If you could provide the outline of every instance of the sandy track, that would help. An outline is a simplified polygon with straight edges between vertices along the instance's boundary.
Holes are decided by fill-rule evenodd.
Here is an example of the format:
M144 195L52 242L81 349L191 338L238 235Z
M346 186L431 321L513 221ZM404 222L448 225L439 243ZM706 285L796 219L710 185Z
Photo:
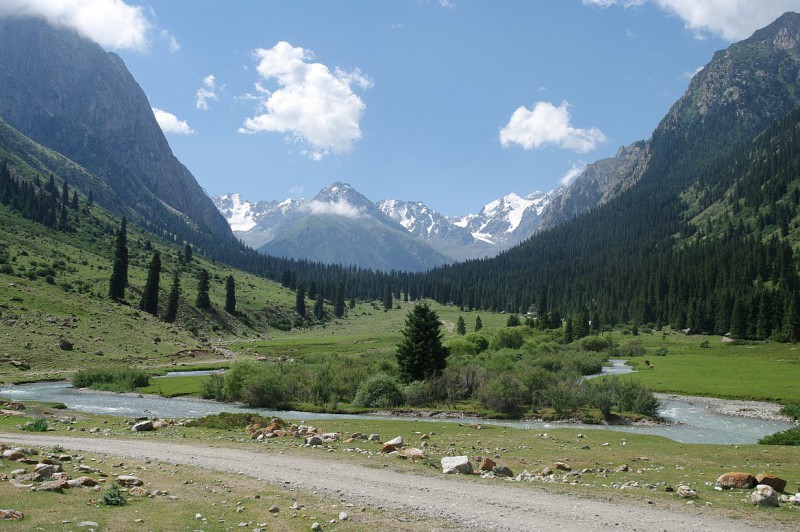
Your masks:
M682 511L663 509L651 504L608 502L584 498L577 495L558 495L501 481L477 482L453 476L434 476L395 472L388 469L378 469L315 456L311 453L299 456L196 444L185 444L139 439L132 440L0 433L0 442L18 445L55 446L141 460L147 459L194 466L212 470L246 474L273 484L288 485L306 491L322 492L351 502L392 508L404 514L448 519L460 528L486 530L647 530L679 530L683 532L697 530L751 530L759 527L755 524L704 515L697 509Z

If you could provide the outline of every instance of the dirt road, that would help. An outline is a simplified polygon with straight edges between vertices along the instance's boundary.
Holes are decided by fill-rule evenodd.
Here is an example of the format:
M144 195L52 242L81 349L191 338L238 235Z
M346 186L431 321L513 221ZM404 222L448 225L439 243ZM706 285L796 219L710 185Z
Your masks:
M302 455L290 455L197 444L183 444L142 439L108 439L101 437L68 437L47 435L0 433L0 441L8 444L50 447L55 446L141 460L146 459L189 465L212 470L245 474L274 484L291 486L304 491L323 492L354 503L393 508L403 514L445 518L459 528L483 530L638 530L642 531L673 530L684 532L699 530L751 530L758 527L757 523L729 520L716 516L704 515L701 508L673 510L646 503L610 502L569 495L556 494L504 481L481 482L454 476L435 476L394 472L316 456L312 452Z

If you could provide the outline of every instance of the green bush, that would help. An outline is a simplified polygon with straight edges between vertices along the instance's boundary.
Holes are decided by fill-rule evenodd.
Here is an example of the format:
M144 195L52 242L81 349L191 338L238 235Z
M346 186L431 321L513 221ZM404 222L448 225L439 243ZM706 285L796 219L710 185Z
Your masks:
M73 377L72 382L73 386L77 388L90 388L96 390L120 392L132 391L139 387L144 387L149 385L150 381L150 376L145 371L125 366L109 366L103 367L88 368L77 372Z
M124 506L127 504L127 500L118 483L114 482L109 488L104 491L101 499L101 503L106 506Z
M505 414L518 414L521 409L527 404L530 396L526 387L517 377L510 373L504 373L491 379L477 391L477 396L479 401L483 407Z
M624 345L618 348L617 355L625 358L636 357L645 355L646 351L639 340L631 340Z
M796 446L800 445L800 427L794 427L780 432L763 437L758 442L759 444L768 445L781 445Z
M494 350L498 350L503 348L518 349L522 347L525 339L525 335L523 329L530 330L529 328L522 326L524 327L510 327L498 329L493 333L490 343L490 347Z
M224 399L223 391L224 383L224 374L218 373L212 373L207 380L202 383L201 390L201 398L208 399L219 401L223 401Z
M587 401L587 393L586 386L583 382L567 376L563 376L558 381L554 383L549 387L546 395L547 399L543 406L549 406L553 408L558 416L562 418L574 413Z
M256 423L264 427L268 426L271 422L271 420L262 416L250 413L232 413L224 412L219 414L206 416L189 422L190 427L191 426L222 430L239 430L243 429L249 425Z
M404 387L403 391L408 405L416 407L433 406L444 398L440 392L442 389L440 379L430 379L422 381L416 381L409 384Z
M21 426L21 430L31 432L43 432L47 431L48 427L47 421L43 418L38 418L32 422L28 422Z
M785 415L789 416L795 419L795 420L800 419L800 404L796 403L794 404L784 405L780 412Z
M406 403L406 398L397 382L392 378L386 375L378 374L363 382L358 388L353 401L353 405L370 408L388 408L400 406Z
M580 343L582 349L586 351L595 352L599 352L604 350L610 347L609 341L605 338L601 336L589 336L582 339Z

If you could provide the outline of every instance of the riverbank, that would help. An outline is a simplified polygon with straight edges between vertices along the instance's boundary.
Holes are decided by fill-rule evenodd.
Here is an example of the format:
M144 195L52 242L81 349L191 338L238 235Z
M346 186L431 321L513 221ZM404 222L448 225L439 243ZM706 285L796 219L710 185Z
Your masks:
M755 401L728 399L720 398L658 393L656 397L661 401L667 400L682 401L692 405L699 405L716 414L728 416L781 422L795 424L799 422L781 413L782 405L774 403Z

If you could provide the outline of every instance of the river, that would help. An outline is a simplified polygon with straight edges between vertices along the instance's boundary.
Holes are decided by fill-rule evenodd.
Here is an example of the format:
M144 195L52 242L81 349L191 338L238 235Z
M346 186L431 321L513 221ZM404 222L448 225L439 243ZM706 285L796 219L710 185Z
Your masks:
M378 416L347 414L325 414L295 411L282 411L249 408L231 404L193 398L168 398L152 395L120 394L73 389L69 382L42 382L30 384L3 386L0 390L0 397L15 401L35 401L64 403L68 409L90 413L132 417L193 418L230 411L253 412L268 416L278 416L288 420L374 419ZM676 423L650 426L628 425L595 425L515 421L506 422L471 419L459 419L392 417L380 416L380 419L416 420L430 422L479 422L540 431L569 427L584 430L603 429L622 432L663 436L682 443L739 444L755 443L763 436L787 429L794 426L783 422L717 414L702 404L682 399L662 399L659 415L666 420ZM614 361L604 374L619 374L631 371L622 361Z

